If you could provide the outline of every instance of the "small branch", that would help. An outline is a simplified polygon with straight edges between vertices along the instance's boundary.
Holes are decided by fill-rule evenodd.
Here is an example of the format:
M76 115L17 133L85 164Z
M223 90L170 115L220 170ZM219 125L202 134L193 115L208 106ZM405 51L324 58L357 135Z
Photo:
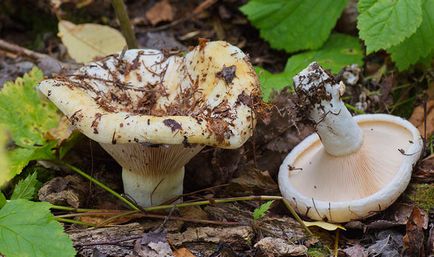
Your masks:
M12 43L8 42L4 40L0 39L0 50L20 56L23 56L27 58L31 59L36 62L39 65L45 61L47 63L54 63L60 67L55 67L55 69L60 71L60 70L64 68L69 69L73 69L77 68L77 65L73 64L67 63L62 62L48 55L36 52L31 50ZM43 69L42 67L39 68Z
M125 4L123 0L112 0L112 5L115 11L117 17L119 21L122 33L126 39L127 43L129 49L134 49L138 48L138 46L136 38L130 21L127 12Z
M48 58L52 58L50 56L36 52L33 51L22 47L12 43L0 39L0 49L4 50L8 52L14 53L18 55L22 55L35 60L36 61L40 60L38 59Z

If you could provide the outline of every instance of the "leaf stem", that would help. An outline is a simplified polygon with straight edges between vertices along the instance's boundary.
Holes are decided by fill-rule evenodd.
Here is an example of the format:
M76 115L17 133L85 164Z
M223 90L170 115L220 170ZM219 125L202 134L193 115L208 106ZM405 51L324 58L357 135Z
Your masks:
M56 220L60 222L67 223L82 225L86 226L95 227L97 226L94 224L84 222L76 220L64 218L59 217L55 217Z
M282 200L285 205L292 215L300 224L305 230L309 235L313 236L313 234L310 230L306 225L304 222L295 211L290 204L288 200L282 198Z
M176 204L166 205L155 206L151 207L143 208L144 211L153 211L169 209L174 208L179 208L193 206L207 205L209 204L224 203L240 201L253 201L276 200L280 200L284 199L280 196L244 196L242 197L235 197L219 199L213 199L193 202Z
M128 15L125 4L123 0L112 0L112 5L115 11L117 17L119 21L122 33L126 39L127 43L129 49L134 49L138 48L138 46L136 38L130 21Z
M138 207L128 200L98 180L94 178L78 168L62 161L52 161L60 165L62 165L82 176L100 187L108 192L120 200L130 207L131 209L136 210L140 210Z

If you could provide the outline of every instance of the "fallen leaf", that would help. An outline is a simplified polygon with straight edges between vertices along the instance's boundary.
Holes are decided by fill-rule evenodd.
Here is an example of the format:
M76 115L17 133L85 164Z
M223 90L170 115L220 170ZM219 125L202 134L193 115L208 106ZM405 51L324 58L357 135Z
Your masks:
M409 120L411 123L417 127L421 135L424 136L425 134L425 121L424 104L418 106L414 109L412 114ZM426 134L427 138L434 134L434 100L430 100L427 102L426 121Z
M155 231L148 232L143 234L142 238L135 241L134 247L134 251L135 255L133 256L146 257L170 257L174 255L168 243L166 238L168 234L163 230L159 230Z
M255 244L254 247L258 249L261 254L260 256L270 257L279 256L304 256L307 251L307 247L303 245L299 245L287 242L287 241L280 238L266 237Z
M415 207L412 212L408 222L406 226L406 234L403 238L404 246L404 253L408 256L421 257L425 256L424 251L424 227L426 223L427 217L426 213L419 208Z
M402 236L400 233L393 230L384 230L380 232L376 235L377 241L367 249L369 256L373 256L390 257L400 256L400 252L402 248Z
M240 177L231 180L228 186L225 191L227 194L236 195L253 195L262 194L273 195L278 194L278 187L275 181L271 177L268 171L262 171L258 169L252 168L247 168Z
M200 220L200 219L204 220L208 219L208 216L206 212L199 206L187 206L189 207L181 208L179 209L180 215L183 217L190 219L196 219Z
M208 242L217 244L221 242L225 242L226 244L234 246L234 250L237 249L246 249L252 241L254 237L253 229L249 226L235 226L231 227L189 227L183 232L168 234L168 240L171 245L178 246L188 243L201 242Z
M415 178L418 182L429 183L434 182L434 154L431 154L431 155L420 161L416 168L414 173L413 174L413 178Z
M172 253L176 257L195 257L195 255L194 255L186 248L181 248Z
M66 116L62 116L59 121L59 123L57 127L51 129L45 134L45 138L52 141L57 140L59 145L70 137L74 129L74 128L71 124Z
M61 20L58 24L59 36L61 38L62 42L68 50L69 55L78 62L89 62L98 57L102 57L119 52L126 46L126 41L120 32L108 26L96 24L81 24L77 25L65 20Z
M163 0L158 2L154 5L147 11L145 15L148 20L149 20L151 24L155 26L157 24L163 21L172 21L174 17L174 13L173 8L168 0Z
M56 177L44 184L40 189L38 193L38 198L42 201L46 201L53 204L64 205L68 205L77 208L83 203L86 196L86 189L84 181L79 176L75 175L69 175L65 177Z
M431 227L429 233L427 244L427 252L428 256L434 256L434 224L431 224Z
M329 231L333 231L338 229L345 230L346 230L346 228L340 225L326 222L322 221L317 221L313 222L303 221L304 224L308 227L314 226L322 228Z
M360 244L356 244L356 245L349 247L343 250L345 254L349 257L368 257L368 254L364 248Z

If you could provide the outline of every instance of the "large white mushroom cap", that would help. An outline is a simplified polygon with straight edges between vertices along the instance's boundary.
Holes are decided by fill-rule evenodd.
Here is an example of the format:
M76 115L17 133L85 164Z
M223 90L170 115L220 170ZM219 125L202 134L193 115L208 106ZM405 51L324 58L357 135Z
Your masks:
M260 89L256 74L247 57L240 49L225 42L203 42L184 56L163 51L144 49L134 49L87 64L72 75L45 80L39 85L39 89L66 115L76 128L90 138L100 143L102 147L114 157L123 168L122 174L125 192L140 205L145 207L162 203L181 194L184 174L184 165L206 145L228 148L238 148L251 136L255 125L255 109L260 100Z
M285 159L279 170L279 184L282 195L289 200L293 207L301 214L316 220L324 220L332 222L344 222L364 218L383 210L392 204L406 188L410 180L413 166L420 157L423 143L418 131L411 123L399 117L385 114L371 114L352 117L340 99L341 85L334 82L333 78L314 62L294 78L298 94L312 105L308 107L310 118L315 122L317 133L308 137L295 147Z
M260 92L258 80L254 70L241 50L223 41L202 43L184 56L174 55L156 50L128 50L122 55L114 55L86 65L72 75L45 80L38 87L73 123L80 131L90 138L101 143L127 143L134 142L152 144L202 144L228 148L238 148L251 136L255 123L253 106L259 98Z

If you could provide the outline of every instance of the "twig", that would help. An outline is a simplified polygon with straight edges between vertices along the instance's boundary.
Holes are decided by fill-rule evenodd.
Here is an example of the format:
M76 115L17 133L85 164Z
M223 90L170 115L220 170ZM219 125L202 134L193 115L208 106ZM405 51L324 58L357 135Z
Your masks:
M0 50L2 50L6 52L12 53L19 56L23 56L33 60L39 63L46 59L48 63L49 61L54 62L59 65L59 71L63 68L70 69L75 69L76 65L75 64L65 63L58 60L48 55L36 52L31 50L12 43L8 42L4 40L0 39Z
M192 219L183 217L173 216L169 217L166 215L151 214L143 213L139 213L136 211L129 211L128 214L132 216L129 218L146 218L165 219L168 217L169 220L178 220L186 222L194 223L198 223L218 225L224 225L228 226L235 225L240 225L240 222L230 222L210 220L198 219ZM128 213L124 211L115 211L113 212L94 212L80 213L76 213L60 215L54 216L57 218L65 218L85 216L103 216L122 213ZM104 224L100 223L96 225L101 228Z
M138 46L136 38L130 21L127 12L125 4L122 0L112 0L112 5L115 11L117 17L119 21L122 33L124 36L127 42L129 49L134 49L138 48Z
M40 59L47 58L53 58L47 55L36 52L33 51L22 47L12 43L0 39L0 49L10 52L20 55L23 55L29 58L36 60L36 61Z

